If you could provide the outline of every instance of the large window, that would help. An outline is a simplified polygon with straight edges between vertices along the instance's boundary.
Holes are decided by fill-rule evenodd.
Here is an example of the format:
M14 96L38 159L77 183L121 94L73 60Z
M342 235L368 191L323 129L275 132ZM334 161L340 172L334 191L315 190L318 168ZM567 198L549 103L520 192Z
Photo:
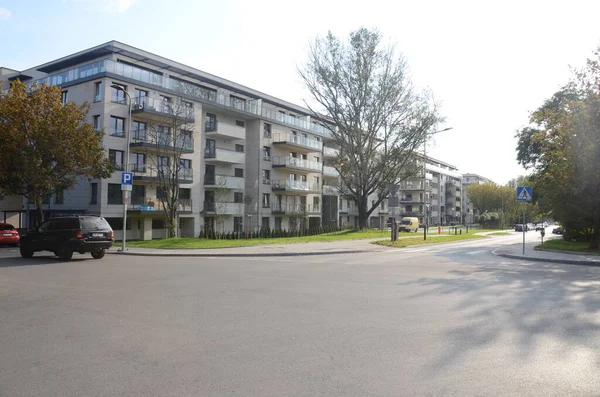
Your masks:
M270 194L266 193L263 193L262 207L265 208L270 208Z
M109 182L108 186L107 195L107 203L110 204L122 204L122 196L121 185L119 184L110 184Z
M122 170L124 169L124 165L123 161L124 157L124 152L119 150L114 150L110 149L109 152L109 159L114 166L116 171L117 170Z
M243 153L244 151L244 145L238 144L236 144L235 147L235 151L238 152Z
M98 102L101 101L102 97L102 82L96 82L94 85L94 102Z
M265 184L271 184L271 171L269 170L263 169L262 172L262 183Z
M267 229L271 228L270 227L270 217L262 217L261 224L262 224L261 227Z
M131 155L132 169L133 172L143 173L146 172L146 155L142 153L132 153Z
M62 91L61 98L62 103L65 104L68 100L68 91L66 90L64 91Z
M127 91L125 90L128 88L124 85L116 83L113 82L111 86L111 101L116 103L125 104L126 104L126 95L123 90ZM122 89L113 88L112 85L115 85L121 87Z
M242 232L243 230L243 218L241 217L234 217L234 231L237 232Z
M145 141L146 139L146 132L147 124L143 122L135 121L133 121L133 138L136 140L140 140Z
M235 168L234 171L234 176L237 177L244 177L244 169L239 168Z
M144 98L148 96L148 91L143 90L136 88L135 87L134 94L135 98Z
M263 149L263 160L268 161L272 160L271 159L271 154L270 147L266 146L264 146Z
M244 199L244 193L242 192L234 192L234 203L243 203Z
M94 130L98 131L101 129L100 124L100 115L94 115L93 118L93 126Z
M271 124L267 123L264 123L263 126L263 137L267 138L271 138Z
M205 123L205 132L211 132L216 131L217 127L217 122L216 115L214 114L208 113L206 114Z
M113 136L123 137L125 136L125 132L124 128L125 124L125 119L123 118L118 117L114 116L111 116L110 121L110 135Z
M191 160L189 159L180 159L180 167L183 169L191 169L192 167Z
M98 186L98 184L96 183L91 183L90 186L91 193L90 198L90 204L97 204Z

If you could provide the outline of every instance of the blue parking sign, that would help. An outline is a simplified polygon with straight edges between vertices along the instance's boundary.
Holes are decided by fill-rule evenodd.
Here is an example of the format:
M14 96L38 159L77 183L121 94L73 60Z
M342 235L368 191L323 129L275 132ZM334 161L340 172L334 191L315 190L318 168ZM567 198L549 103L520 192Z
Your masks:
M123 185L132 185L133 183L133 173L129 172L122 172L122 176L121 183Z

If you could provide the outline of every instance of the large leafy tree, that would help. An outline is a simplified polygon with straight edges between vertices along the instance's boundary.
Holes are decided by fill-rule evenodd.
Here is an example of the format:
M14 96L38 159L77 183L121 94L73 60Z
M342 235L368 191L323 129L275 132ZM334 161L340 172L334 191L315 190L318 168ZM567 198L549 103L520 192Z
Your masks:
M61 88L46 85L34 86L28 91L25 84L17 80L12 83L8 92L0 95L0 147L2 151L0 158L0 193L25 196L36 205L38 222L43 220L42 203L43 198L57 192L62 192L73 187L79 178L101 178L110 176L112 169L101 145L103 133L94 130L86 120L89 107L87 103L79 106L71 102L63 104L61 100Z
M436 108L429 96L414 90L404 59L394 51L394 47L383 47L381 33L362 28L351 33L347 43L329 33L325 38L318 38L310 48L307 64L298 71L314 101L306 103L316 116L326 116L333 124L332 133L334 141L340 149L338 158L333 159L331 165L340 173L342 194L356 202L358 206L360 228L366 227L369 215L388 196L388 183L397 183L419 172L413 153L422 145L426 136L440 120ZM370 204L369 195L373 195L377 198Z

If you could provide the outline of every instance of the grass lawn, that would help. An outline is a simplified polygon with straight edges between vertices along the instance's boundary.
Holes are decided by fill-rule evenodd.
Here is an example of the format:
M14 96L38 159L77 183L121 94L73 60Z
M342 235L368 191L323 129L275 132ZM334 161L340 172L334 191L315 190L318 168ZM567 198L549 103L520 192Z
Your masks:
M475 239L482 238L487 238L484 236L476 235L471 233L467 234L461 234L463 235L437 236L434 234L428 235L427 240L420 239L410 238L399 236L399 238L396 242L386 241L377 241L373 244L401 248L409 246L427 244L450 242Z
M541 245L537 248L548 249L577 252L584 253L600 253L600 250L594 250L588 249L588 242L573 242L567 241L560 239L551 239L553 240L548 240Z
M344 230L344 231L330 233L312 236L281 238L264 238L232 240L215 240L200 238L170 238L157 240L143 241L132 241L127 243L129 247L152 248L174 249L185 248L195 248L199 249L206 248L214 248L237 247L252 246L270 244L288 244L314 242L327 242L343 240L371 239L378 238L384 239L390 237L390 231L367 230L363 231Z

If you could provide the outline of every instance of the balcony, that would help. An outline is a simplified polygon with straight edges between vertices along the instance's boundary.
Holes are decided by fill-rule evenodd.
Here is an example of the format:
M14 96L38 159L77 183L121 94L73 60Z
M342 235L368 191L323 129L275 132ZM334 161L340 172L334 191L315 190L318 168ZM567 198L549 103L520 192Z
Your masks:
M322 142L315 139L311 139L307 137L300 136L289 133L287 134L280 133L274 134L273 141L273 145L289 149L293 151L306 153L315 152L320 152L323 146Z
M297 215L303 215L307 216L314 215L321 215L321 208L320 204L293 203L272 203L271 205L272 213L278 214Z
M339 187L336 185L325 185L324 183L323 188L323 195L331 195L335 196L339 195Z
M164 211L164 206L162 202L157 198L145 197L137 197L133 196L131 200L131 204L128 208L128 212L136 213L141 214L151 214ZM177 203L177 211L181 213L192 213L192 199L179 199Z
M244 152L238 152L233 150L218 148L214 149L205 149L204 153L205 157L205 162L213 163L236 164L245 164L245 156Z
M245 185L245 179L241 177L237 177L226 175L204 174L204 187L208 189L208 188L212 188L235 189L240 190L244 189Z
M318 183L310 183L306 181L277 180L271 180L272 191L281 191L301 193L307 194L310 193L320 193L320 188Z
M162 133L151 133L150 131L142 130L134 130L131 138L130 147L133 148L141 148L172 151L173 152L190 153L194 153L194 140L192 136L185 135L181 134L173 139L172 134Z
M323 153L324 157L331 158L337 158L339 155L339 149L327 147L324 147L323 149Z
M174 172L168 167L160 167L147 166L144 164L133 164L132 167L133 177L134 181L147 182L155 182L161 180L170 180L170 172ZM180 184L189 184L193 183L193 170L188 168L181 168L178 173L177 177Z
M358 215L359 212L357 207L345 207L341 206L339 212L341 214L354 215Z
M183 102L171 102L156 98L146 97L134 97L131 112L134 114L141 114L153 117L159 120L163 120L171 118L175 118L192 124L195 120L193 107L187 105Z
M399 200L399 204L404 205L413 205L413 204L417 205L421 204L425 204L425 202L421 199L416 199L418 198L412 199L414 198L408 198L406 197Z
M204 201L202 213L208 214L221 215L229 215L238 216L243 215L244 211L244 203L224 202Z
M286 156L281 156L277 157L272 157L272 168L283 168L301 171L310 172L321 172L322 168L322 163L318 162L312 161Z
M244 140L246 137L246 129L242 127L225 123L218 121L214 122L206 121L205 124L205 133L206 137L211 138L217 138L227 140Z
M339 177L339 173L338 172L334 167L328 166L324 166L323 169L323 176L326 177L330 177L337 178Z
M109 134L110 136L119 137L123 137L123 139L126 135L124 130L122 130L111 127L109 130Z

